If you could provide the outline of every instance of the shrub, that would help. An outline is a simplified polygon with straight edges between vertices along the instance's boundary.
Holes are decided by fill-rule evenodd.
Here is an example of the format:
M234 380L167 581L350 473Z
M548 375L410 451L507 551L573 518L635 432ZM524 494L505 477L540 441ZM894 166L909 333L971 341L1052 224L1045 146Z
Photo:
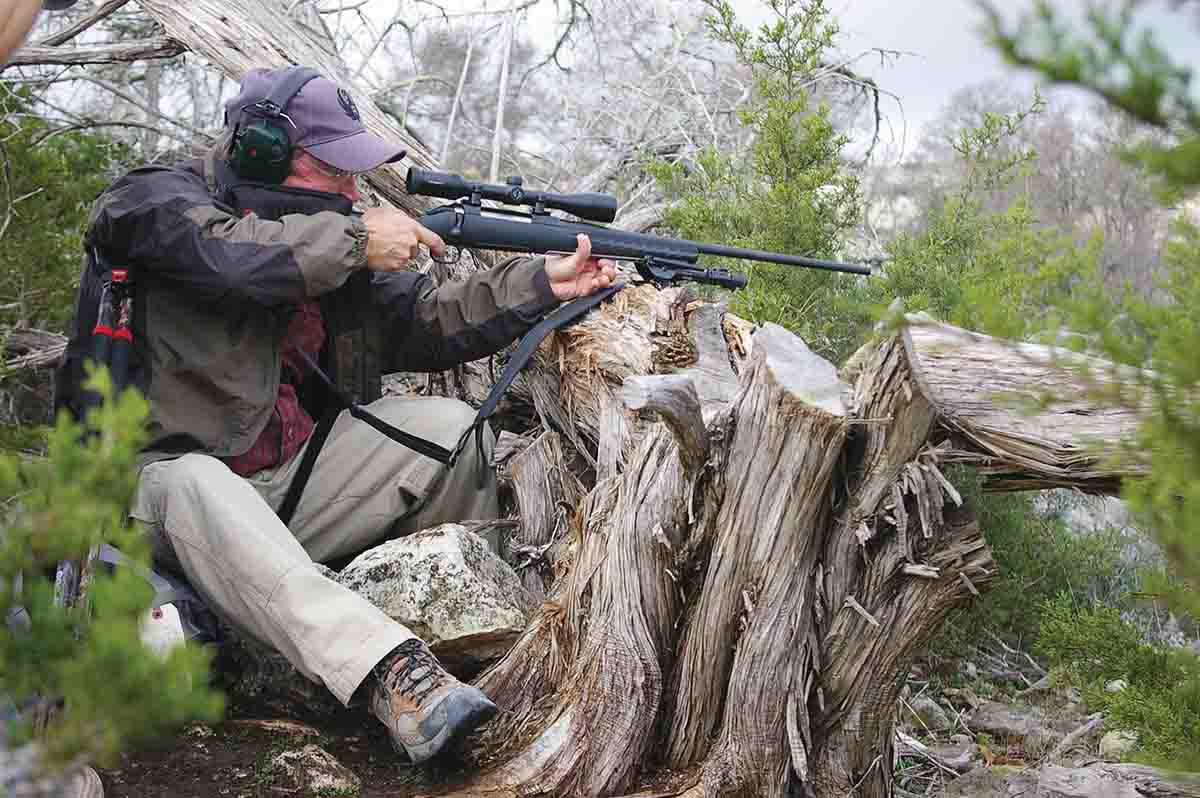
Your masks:
M947 624L947 631L931 646L935 656L956 659L992 631L1023 647L1038 636L1042 602L1065 592L1079 602L1109 599L1132 589L1130 569L1123 557L1128 541L1121 530L1099 530L1089 533L1076 533L1057 515L1039 507L1035 495L984 493L982 478L972 469L956 469L949 474L967 502L973 506L999 568L999 577L990 590Z
M1036 649L1054 665L1058 680L1080 687L1090 708L1107 713L1109 726L1138 732L1140 758L1155 763L1193 768L1200 767L1200 661L1190 652L1145 644L1139 629L1123 620L1118 610L1107 606L1079 607L1067 593L1041 603L1041 627ZM1113 679L1124 679L1129 685L1119 692L1109 693L1104 686Z
M66 707L48 728L44 746L54 761L63 762L78 758L105 760L131 741L152 736L190 718L215 719L221 713L222 700L206 686L207 656L197 648L181 645L162 660L141 643L140 626L153 592L133 567L119 567L111 574L96 568L89 591L90 609L61 607L55 600L54 567L62 559L81 559L94 547L106 542L116 545L136 563L144 567L149 559L139 531L127 525L126 508L137 479L133 466L142 441L147 402L132 389L115 398L103 371L88 382L107 399L88 415L86 439L83 428L63 414L50 436L48 459L0 458L0 494L9 501L0 536L0 616L8 617L19 607L28 611L29 624L0 624L0 693L16 702L32 696L62 698Z

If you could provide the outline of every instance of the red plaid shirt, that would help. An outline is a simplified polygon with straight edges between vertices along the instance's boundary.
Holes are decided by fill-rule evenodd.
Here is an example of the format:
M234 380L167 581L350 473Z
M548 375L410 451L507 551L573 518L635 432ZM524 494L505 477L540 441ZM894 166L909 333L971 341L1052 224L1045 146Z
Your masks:
M293 383L282 379L271 419L253 446L243 454L223 459L232 471L242 476L249 476L261 470L288 462L302 447L314 429L314 421L300 404ZM284 377L291 376L296 383L300 381L311 371L308 365L297 353L297 348L301 348L315 360L325 341L325 332L318 301L311 301L302 305L291 321L285 336L282 355Z

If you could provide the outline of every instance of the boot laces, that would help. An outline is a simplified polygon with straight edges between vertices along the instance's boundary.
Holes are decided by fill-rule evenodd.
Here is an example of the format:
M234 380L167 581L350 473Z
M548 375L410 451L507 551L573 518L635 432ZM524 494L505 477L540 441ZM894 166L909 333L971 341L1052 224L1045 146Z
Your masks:
M383 660L377 668L376 675L380 684L385 690L398 692L412 698L419 704L436 689L444 683L447 675L422 641L414 638L396 647L391 655Z

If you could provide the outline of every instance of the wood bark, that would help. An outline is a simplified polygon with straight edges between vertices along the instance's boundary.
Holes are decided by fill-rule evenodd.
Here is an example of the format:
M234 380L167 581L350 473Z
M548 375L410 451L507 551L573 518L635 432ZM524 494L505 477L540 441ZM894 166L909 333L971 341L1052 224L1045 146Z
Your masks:
M531 445L512 457L508 468L521 521L520 532L510 543L510 559L515 561L522 580L534 600L541 604L556 576L554 565L559 555L554 549L563 542L569 529L570 521L584 492L579 480L569 469L564 458L560 436L552 431L544 431Z

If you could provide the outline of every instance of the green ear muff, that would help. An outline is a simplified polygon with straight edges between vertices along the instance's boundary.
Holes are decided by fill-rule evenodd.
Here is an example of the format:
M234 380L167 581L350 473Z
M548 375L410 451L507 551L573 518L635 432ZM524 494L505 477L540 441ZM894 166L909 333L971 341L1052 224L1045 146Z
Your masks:
M262 120L256 120L235 133L229 161L230 165L240 179L271 184L283 183L290 171L291 143L287 133L282 126Z
M314 70L306 67L290 67L280 77L268 96L242 109L254 117L249 123L235 130L229 153L229 163L236 175L243 180L271 184L281 184L289 175L292 149L288 126L295 127L285 113L287 106L305 84L321 75Z

